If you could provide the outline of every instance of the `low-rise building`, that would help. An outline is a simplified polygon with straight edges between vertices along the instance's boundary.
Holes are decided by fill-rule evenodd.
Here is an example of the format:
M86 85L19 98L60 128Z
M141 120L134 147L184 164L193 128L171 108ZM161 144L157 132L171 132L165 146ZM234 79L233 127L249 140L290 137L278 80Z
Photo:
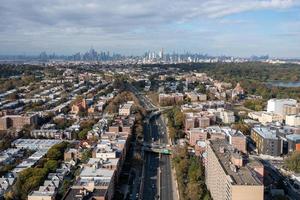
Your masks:
M63 200L83 199L87 198L88 199L111 200L115 192L115 184L117 179L116 172L115 164L108 160L104 160L100 158L98 159L90 159L87 164L83 166L76 182L68 191Z
M246 153L247 153L247 144L245 135L240 131L227 127L221 127L222 133L224 133L229 144L233 146L236 149L241 152Z
M288 152L300 151L300 134L290 134L292 135L287 135L286 137L288 144Z
M261 123L265 125L265 124L274 122L278 122L282 123L283 122L283 118L282 115L277 114L274 112L258 111L254 112L250 112L248 113L248 117L250 117L252 119L257 120Z
M72 135L71 132L67 131L65 131L54 129L36 129L31 131L30 135L35 138L40 138L40 137L44 138L61 139L72 139Z
M240 83L237 83L236 87L232 90L232 91L231 97L233 98L237 98L235 97L239 98L243 98L244 94L245 94L244 90L241 86Z
M286 125L293 126L300 126L300 114L296 115L286 115L286 122L285 120Z
M70 170L68 166L62 163L61 168L57 169L56 170L54 173L49 173L46 180L44 182L38 189L31 192L28 196L28 200L55 200L60 185L64 178L69 172Z
M79 113L87 110L87 104L85 99L84 98L80 100L79 100L72 105L71 109L71 113L75 114L79 114Z
M128 102L120 106L119 111L119 115L122 116L129 116L131 114L131 110L134 102L130 101L128 101Z
M16 179L16 178L12 176L10 177L1 177L0 180L0 198L1 200L4 196L5 192L7 192L9 189L14 183Z
M72 160L76 161L75 162L82 159L82 157L83 151L80 149L71 148L67 149L64 153L64 161L68 162Z

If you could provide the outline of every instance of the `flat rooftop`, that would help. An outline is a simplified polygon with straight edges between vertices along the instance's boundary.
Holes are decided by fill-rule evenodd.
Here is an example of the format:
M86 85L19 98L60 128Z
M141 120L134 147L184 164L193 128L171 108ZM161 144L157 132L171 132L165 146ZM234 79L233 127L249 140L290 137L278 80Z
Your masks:
M222 127L221 129L224 134L228 136L232 136L245 137L243 133L241 131L234 129L233 129L229 127Z
M52 146L61 142L61 140L57 140L43 139L18 139L14 141L13 141L12 145L14 145L18 148L22 148L39 149L48 149L52 147Z
M212 150L213 150L219 161L226 174L230 176L233 182L232 184L235 185L263 185L260 181L256 176L253 171L249 168L248 164L239 168L238 168L235 173L231 168L232 165L230 159L231 161L232 154L234 157L237 153L234 153L234 148L230 145L224 140L217 140L219 139L210 141ZM224 148L224 153L220 153L220 148Z
M92 199L94 197L104 197L106 194L107 190L105 189L96 189L91 193L89 193L85 195L82 193L82 189L76 189L73 188L69 189L64 199L62 200L85 200Z
M90 177L105 179L110 180L112 177L114 173L114 170L107 169L103 168L89 167L83 167L83 168L79 176L82 178L85 177Z
M123 104L124 105L120 108L123 109L130 109L133 104L131 103L127 103Z
M253 127L253 130L257 133L262 137L266 139L277 139L276 132L277 131L273 131L266 127L260 126L256 127Z
M292 135L287 135L286 137L288 140L295 141L295 142L300 141L300 134L290 134Z

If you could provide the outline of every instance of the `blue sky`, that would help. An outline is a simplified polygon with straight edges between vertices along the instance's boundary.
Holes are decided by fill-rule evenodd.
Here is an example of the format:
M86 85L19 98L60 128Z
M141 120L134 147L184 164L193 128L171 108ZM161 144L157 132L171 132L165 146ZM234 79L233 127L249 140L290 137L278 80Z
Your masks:
M71 54L81 51L86 51L92 46L97 50L107 50L129 55L132 54L139 55L148 50L157 51L162 48L169 52L185 52L183 51L206 53L213 55L229 55L240 56L263 55L267 54L277 57L300 57L300 0L171 0L153 0L149 1L133 0L28 0L2 0L0 7L0 54L36 54L42 51L53 52L60 54Z

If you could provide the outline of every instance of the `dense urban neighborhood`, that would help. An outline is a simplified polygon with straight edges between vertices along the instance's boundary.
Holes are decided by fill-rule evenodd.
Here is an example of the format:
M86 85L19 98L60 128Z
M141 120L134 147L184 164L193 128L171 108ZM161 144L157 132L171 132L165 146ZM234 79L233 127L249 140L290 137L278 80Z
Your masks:
M57 199L72 200L95 199L99 200L124 199L200 200L221 199L246 200L297 200L300 196L300 105L299 87L286 89L281 86L272 85L270 81L284 81L283 79L299 81L300 77L291 72L299 66L295 64L279 64L259 62L237 63L222 62L166 64L162 63L132 64L109 64L97 62L73 61L56 62L50 61L43 64L0 64L0 199L53 200ZM282 69L291 70L283 76L273 79L273 73ZM259 74L269 69L269 78L261 79ZM246 73L245 77L239 77L238 73ZM254 73L248 74L254 65Z

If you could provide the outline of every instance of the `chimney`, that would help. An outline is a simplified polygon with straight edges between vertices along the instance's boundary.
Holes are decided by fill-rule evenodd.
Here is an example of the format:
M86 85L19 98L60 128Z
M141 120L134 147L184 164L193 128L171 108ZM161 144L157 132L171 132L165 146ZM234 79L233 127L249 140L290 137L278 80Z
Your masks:
M222 146L223 147L219 147L219 152L223 154L225 152L225 148Z
M243 165L243 160L242 156L236 153L233 153L231 156L231 160L232 164L236 166L237 167L242 167Z

